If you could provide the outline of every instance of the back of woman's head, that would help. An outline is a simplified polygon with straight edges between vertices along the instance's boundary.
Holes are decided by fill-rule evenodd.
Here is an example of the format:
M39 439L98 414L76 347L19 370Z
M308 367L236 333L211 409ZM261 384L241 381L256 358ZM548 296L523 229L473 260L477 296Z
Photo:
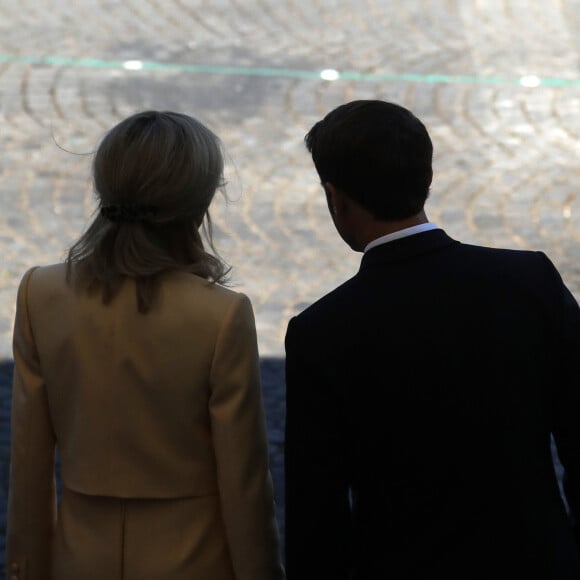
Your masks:
M223 161L219 140L213 133L197 120L180 113L147 111L135 114L121 122L107 133L100 145L95 156L93 165L94 183L101 205L118 204L140 204L156 207L155 223L163 223L188 219L199 225L222 179Z
M137 284L138 309L145 313L152 307L161 274L173 270L193 272L211 281L223 281L227 269L219 259L205 251L199 231L205 217L209 242L211 246L211 225L208 208L223 179L223 158L219 139L204 125L190 116L172 112L145 111L135 114L119 123L106 134L98 148L93 161L94 186L98 202L98 213L86 232L70 250L67 259L69 279L73 277L77 286L91 290L101 290L105 304L111 300L125 278L133 278Z

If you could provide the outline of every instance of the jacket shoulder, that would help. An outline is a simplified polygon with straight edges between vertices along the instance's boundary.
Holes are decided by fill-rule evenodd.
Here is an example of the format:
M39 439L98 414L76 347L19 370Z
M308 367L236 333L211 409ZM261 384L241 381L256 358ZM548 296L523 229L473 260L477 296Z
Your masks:
M20 284L20 292L26 290L28 295L47 292L61 291L65 289L68 285L66 277L66 265L63 263L41 266L35 266L28 269L22 277Z
M62 263L55 263L55 264L40 266L34 266L28 269L23 276L23 278L28 276L36 281L42 281L47 282L51 281L58 282L56 281L66 282L66 264Z
M328 321L336 325L337 319L349 311L348 305L352 303L353 296L360 290L360 279L354 276L314 302L302 311L290 319L286 335L286 343L296 338L300 342L306 336L313 340L319 334L324 334Z
M160 296L171 295L173 300L180 296L189 301L194 297L205 302L209 302L214 304L219 308L226 308L230 305L238 302L248 300L247 296L241 292L236 291L216 283L211 282L194 274L183 272L173 272L164 277L161 281L160 288Z

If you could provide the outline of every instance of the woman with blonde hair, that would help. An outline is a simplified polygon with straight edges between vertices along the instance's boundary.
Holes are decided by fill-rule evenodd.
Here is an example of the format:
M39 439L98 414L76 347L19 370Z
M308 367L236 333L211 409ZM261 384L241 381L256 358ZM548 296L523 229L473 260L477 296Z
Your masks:
M94 221L69 252L66 263L31 269L22 278L18 293L14 340L11 473L7 538L7 578L34 580L186 580L278 580L284 577L280 557L260 384L254 316L248 297L220 286L227 272L220 259L205 251L199 231L215 193L222 183L223 161L219 139L199 121L179 113L148 111L132 115L113 128L102 140L93 162L94 183L99 205ZM62 497L56 506L54 466L55 448L60 450Z

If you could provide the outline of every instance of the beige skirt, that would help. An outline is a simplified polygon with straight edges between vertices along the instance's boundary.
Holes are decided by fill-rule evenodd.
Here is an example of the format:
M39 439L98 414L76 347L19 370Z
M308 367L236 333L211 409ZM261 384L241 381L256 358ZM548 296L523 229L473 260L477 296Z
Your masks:
M218 496L195 497L174 499L126 499L79 494L64 487L58 513L58 522L53 553L52 580L190 580L195 578L213 580L234 580Z

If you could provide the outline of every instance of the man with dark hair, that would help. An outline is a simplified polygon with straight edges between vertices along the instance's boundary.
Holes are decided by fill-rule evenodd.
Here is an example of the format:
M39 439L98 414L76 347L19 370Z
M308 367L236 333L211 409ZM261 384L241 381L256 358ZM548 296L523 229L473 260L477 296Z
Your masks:
M424 208L432 178L432 144L424 124L405 108L383 101L356 101L337 107L311 129L305 140L324 188L331 216L338 233L353 250L365 253L357 274L290 321L286 338L287 412L286 435L286 565L288 580L378 580L443 578L447 580L579 579L580 503L580 308L551 262L542 252L495 249L459 243L428 221ZM551 456L551 434L565 470L565 490L570 514L561 498Z

